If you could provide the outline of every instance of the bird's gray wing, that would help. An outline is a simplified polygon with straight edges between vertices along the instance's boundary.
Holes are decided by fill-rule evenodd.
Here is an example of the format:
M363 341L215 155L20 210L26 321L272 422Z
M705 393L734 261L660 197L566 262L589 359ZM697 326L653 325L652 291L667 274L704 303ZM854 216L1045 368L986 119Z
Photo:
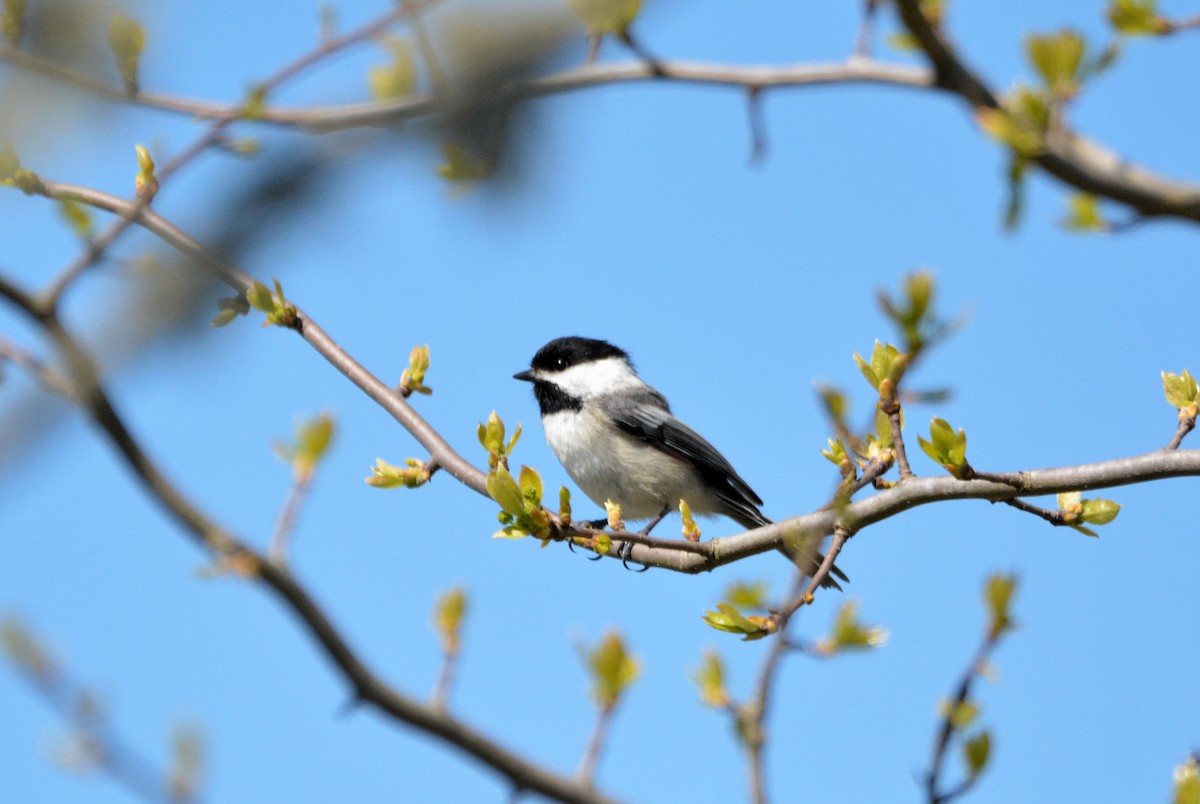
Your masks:
M631 395L628 391L601 399L601 407L621 430L672 456L693 465L714 490L740 509L747 505L762 506L762 500L737 473L727 459L703 437L672 415L666 400L660 393L648 387ZM755 509L753 519L763 519L762 514Z

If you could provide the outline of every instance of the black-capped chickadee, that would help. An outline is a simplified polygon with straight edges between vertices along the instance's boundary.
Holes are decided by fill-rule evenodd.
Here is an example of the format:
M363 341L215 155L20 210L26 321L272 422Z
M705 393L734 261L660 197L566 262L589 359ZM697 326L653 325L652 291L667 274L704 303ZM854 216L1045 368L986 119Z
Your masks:
M602 507L607 499L620 504L623 517L630 520L652 519L651 526L685 500L696 515L725 515L749 530L772 522L759 509L763 502L714 446L672 414L665 396L639 378L626 351L605 341L579 337L562 337L547 343L533 358L530 369L513 375L515 379L532 382L547 441L573 481L594 502ZM836 567L822 585L840 589L832 575L848 580ZM815 553L815 564L807 570L814 573L823 558Z

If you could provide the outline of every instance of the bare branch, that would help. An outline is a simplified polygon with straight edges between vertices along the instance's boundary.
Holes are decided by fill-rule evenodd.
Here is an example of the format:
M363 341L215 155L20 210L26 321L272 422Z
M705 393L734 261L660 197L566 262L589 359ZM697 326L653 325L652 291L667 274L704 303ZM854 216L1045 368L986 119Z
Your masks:
M1057 509L1050 509L1033 505L1025 501L1018 498L1014 498L1002 501L1006 504L1017 509L1034 515L1046 521L1055 526L1064 526L1067 524L1064 516L1065 512Z
M901 407L898 402L894 401L885 410L888 417L899 475L900 482L906 482L915 477L908 460L902 434Z
M578 773L579 778L587 785L593 785L595 770L604 746L615 709L615 706L606 706L599 709L596 721L582 757Z
M1196 416L1180 415L1177 429L1173 437L1163 449L1172 450L1178 449L1184 437L1194 429L1196 424Z
M272 562L282 565L287 563L288 544L291 534L294 529L297 515L309 491L313 477L312 473L306 473L295 479L278 517L268 554Z

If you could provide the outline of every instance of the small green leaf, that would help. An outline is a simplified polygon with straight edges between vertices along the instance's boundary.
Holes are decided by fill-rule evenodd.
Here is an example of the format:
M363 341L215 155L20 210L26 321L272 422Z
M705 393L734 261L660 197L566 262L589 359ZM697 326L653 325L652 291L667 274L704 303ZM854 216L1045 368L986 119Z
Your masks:
M427 387L423 382L430 365L429 345L415 347L410 351L409 365L403 373L399 384L402 389L426 395L432 394L432 389Z
M515 516L520 517L526 513L524 501L520 488L506 468L498 467L488 474L487 483L488 491L493 500L500 504L503 510Z
M494 409L489 415L486 426L480 425L479 433L481 443L491 452L504 453L505 425Z
M961 478L970 476L965 454L967 439L966 434L961 428L956 431L943 419L935 417L931 420L930 441L918 436L918 443L923 452L936 462L941 465L954 476Z
M853 358L860 371L871 386L877 390L881 379L875 372L872 366L863 358L858 353L854 353Z
M572 511L569 490L564 486L560 486L559 497L559 516L562 523L565 526L570 524Z
M768 588L765 581L758 581L752 584L741 581L732 584L726 589L725 598L732 606L740 608L765 610L767 605L767 598Z
M67 222L74 234L86 242L90 240L93 233L93 224L90 212L86 207L71 199L64 199L58 203L58 210L63 219Z
M437 167L437 174L448 182L467 185L479 182L491 175L495 169L493 161L471 153L460 144L453 142L444 142L441 147L444 161Z
M138 22L120 14L114 14L109 23L108 42L114 56L116 64L127 93L135 96L139 90L138 75L140 56L145 46L145 32Z
M991 633L996 636L1014 627L1010 609L1017 582L1015 575L996 573L989 576L985 584L985 600L991 621Z
M1104 499L1089 499L1082 501L1081 506L1080 518L1086 523L1094 525L1105 525L1114 520L1120 511L1120 505L1115 502Z
M298 425L292 464L298 475L310 473L326 452L333 436L334 430L333 417L326 412Z
M386 46L390 52L391 60L390 64L370 67L368 74L368 82L373 99L380 102L405 97L413 93L416 83L416 75L413 56L409 45L405 40L396 38L387 41Z
M467 605L467 596L465 590L456 586L441 596L435 605L433 620L435 628L441 638L443 651L448 654L457 653L460 647L462 622L465 616Z
M843 393L838 389L828 385L820 385L816 390L824 406L826 413L833 422L840 423L844 421L848 411L848 404Z
M243 118L249 120L257 120L262 118L266 110L266 105L268 90L265 84L255 84L250 87L244 100L241 113Z
M887 641L887 633L885 629L877 627L866 628L857 617L857 604L851 601L842 604L836 614L832 634L818 642L818 649L822 654L830 655L846 649L862 649L879 647Z
M1042 35L1030 35L1026 40L1027 55L1049 91L1055 97L1062 100L1070 99L1078 92L1081 78L1080 71L1086 47L1085 39L1079 32L1072 30L1063 30L1054 34Z
M425 462L411 458L405 460L406 468L401 468L387 463L381 459L377 459L375 464L372 468L373 475L364 479L366 483L377 488L393 488L397 487L416 488L427 482L429 478Z
M894 436L889 415L884 411L881 405L877 404L876 406L874 423L876 438L875 440L881 449L891 449L894 444Z
M900 352L893 344L883 344L876 340L871 359L871 369L881 383L886 379L897 380L900 364Z
M963 730L970 726L978 716L980 712L978 705L970 701L965 700L951 706L948 701L944 703L943 716L950 721L953 728L957 730Z
M714 708L723 708L729 705L730 699L725 683L725 675L723 663L718 652L709 649L705 654L700 667L693 672L692 677L699 690L701 701L707 706Z
M639 674L639 664L636 658L627 651L619 634L612 630L604 636L598 646L586 654L586 664L592 675L593 687L593 695L600 708L606 710L615 706L623 693L636 679Z
M1025 160L1038 156L1044 149L1051 116L1049 100L1044 93L1025 86L1020 86L1004 99L1000 108L982 108L976 111L976 121L984 131L997 140L1009 146L1015 153L1024 158L1010 169L1010 179L1020 180L1023 176Z
M1156 0L1111 0L1107 10L1107 17L1114 30L1125 36L1150 36L1159 35L1170 32L1171 24L1158 13Z
M1198 401L1197 397L1200 392L1195 378L1186 369L1179 375L1166 372L1161 372L1164 393L1169 404L1176 408L1181 410Z
M691 509L686 500L680 499L680 511L682 523L682 534L687 541L699 542L702 535L701 531L693 517Z
M528 466L521 466L518 483L527 506L536 507L541 505L543 486L540 476L535 470Z
M262 283L257 280L252 280L251 286L245 293L246 299L253 308L268 314L275 312L276 304L274 297L269 289Z
M640 10L641 0L569 0L570 9L587 25L589 33L596 35L608 34L618 36L624 36Z
M983 730L973 737L968 739L963 745L964 759L967 765L969 775L973 778L978 776L985 768L990 756L990 735L987 730Z
M743 635L743 639L749 641L763 638L775 632L777 624L774 618L757 616L751 617L746 617L735 607L726 603L721 603L716 606L717 611L706 611L702 619L711 627L717 630Z
M225 326L239 316L247 314L250 308L248 301L242 295L230 297L225 297L218 299L219 314L212 320L212 326Z
M1097 197L1086 193L1075 193L1068 198L1069 211L1067 216L1061 220L1061 224L1066 230L1081 232L1106 232L1112 227L1102 214Z
M840 438L836 439L830 438L828 441L829 448L821 451L821 454L826 457L829 461L841 468L844 463L848 462L848 458L845 447Z

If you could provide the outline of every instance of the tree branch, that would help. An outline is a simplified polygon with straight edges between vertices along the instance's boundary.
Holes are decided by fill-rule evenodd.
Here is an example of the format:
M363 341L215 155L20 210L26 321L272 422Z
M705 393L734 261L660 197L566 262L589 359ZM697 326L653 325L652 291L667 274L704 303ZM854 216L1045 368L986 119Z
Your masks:
M512 781L517 788L532 790L561 801L594 804L610 800L585 785L530 762L435 706L422 704L387 685L364 664L316 602L286 568L271 562L202 513L162 472L144 452L110 402L90 357L53 315L43 318L31 304L17 304L18 308L39 322L62 353L74 383L78 404L116 448L146 489L200 545L220 557L232 559L262 580L298 618L352 688L357 699L372 704L391 717L437 737L473 757ZM0 292L12 300L11 283L2 282ZM139 217L150 214L143 209Z
M995 502L1014 498L1142 483L1164 478L1200 475L1200 450L1163 450L1143 455L1069 467L1033 470L1007 475L1004 483L983 479L961 480L951 477L919 477L851 504L838 513L827 508L705 543L707 556L690 547L635 545L631 558L639 563L689 573L703 572L766 551L777 549L799 535L831 536L839 524L855 532L918 505L953 499L983 499ZM460 482L486 497L486 474L457 453L434 428L413 409L396 390L383 383L346 352L304 312L297 309L297 331L322 356L390 414L426 448L434 460ZM241 294L250 286L250 277L206 251L205 247L151 209L136 211L136 220L149 231L212 271ZM90 188L42 180L38 191L53 199L69 198L119 214L129 214L135 203Z
M1031 160L1048 173L1081 191L1125 204L1146 216L1171 216L1200 222L1200 187L1167 179L1124 160L1096 143L1061 126L1048 133L1043 151ZM895 0L902 22L929 59L934 69L936 86L961 96L973 110L1000 108L1000 102L995 94L959 57L940 31L932 25L920 10L920 0Z

